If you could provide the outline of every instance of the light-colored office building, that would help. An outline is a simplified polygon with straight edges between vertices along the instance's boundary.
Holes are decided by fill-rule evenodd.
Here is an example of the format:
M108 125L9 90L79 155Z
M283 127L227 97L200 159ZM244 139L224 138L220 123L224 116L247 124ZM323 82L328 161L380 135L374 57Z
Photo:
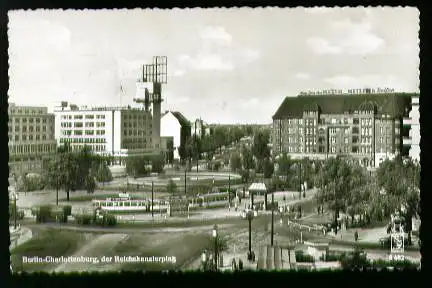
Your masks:
M161 137L172 137L173 141L174 159L180 159L180 147L186 143L188 137L191 137L191 127L190 123L180 112L174 111L167 111L162 115L161 122Z
M409 130L409 135L403 138L403 145L409 148L409 156L415 160L420 161L420 137L421 139L420 130L420 125L419 120L420 116L419 107L419 95L414 95L412 98L412 105L411 110L408 117L403 119L403 123Z
M80 107L76 105L65 102L61 102L58 106L54 108L55 120L55 136L59 145L69 142L73 150L79 150L85 145L90 146L95 153L108 156L113 156L115 160L115 164L124 165L126 156L136 156L158 154L160 153L160 147L154 147L152 140L152 117L151 112L145 110L143 106L135 104L133 106L121 107L88 107L84 106Z
M399 154L408 155L408 150L404 142L410 132L410 127L403 126L403 120L408 114L411 104L411 97L418 94L412 93L396 93L390 89L351 89L347 92L336 90L302 93L296 97L286 97L273 117L273 125L272 146L274 154L288 153L292 158L304 157L324 159L329 156L348 155L357 160L366 167L377 167L384 160Z
M16 106L14 103L9 103L8 114L9 118L8 125L8 134L9 162L10 172L16 174L27 172L38 172L42 167L43 159L48 158L56 152L56 143L54 135L54 114L49 114L47 107Z

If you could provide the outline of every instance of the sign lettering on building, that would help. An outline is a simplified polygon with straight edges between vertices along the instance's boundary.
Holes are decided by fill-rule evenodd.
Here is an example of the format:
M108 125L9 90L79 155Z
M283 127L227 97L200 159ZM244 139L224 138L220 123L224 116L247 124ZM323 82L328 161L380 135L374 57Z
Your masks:
M315 91L302 91L298 94L301 96L310 95L337 95L368 94L378 94L393 93L396 91L392 88L375 88L377 89L371 88L351 88L353 89L348 89L344 91L340 89L330 89Z

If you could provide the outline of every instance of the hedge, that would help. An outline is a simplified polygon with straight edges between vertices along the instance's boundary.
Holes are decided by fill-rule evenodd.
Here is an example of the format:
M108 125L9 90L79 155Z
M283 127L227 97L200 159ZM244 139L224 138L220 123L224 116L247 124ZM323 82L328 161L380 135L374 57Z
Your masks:
M314 262L314 260L313 256L306 254L305 255L303 251L295 251L296 262L303 262L310 263Z

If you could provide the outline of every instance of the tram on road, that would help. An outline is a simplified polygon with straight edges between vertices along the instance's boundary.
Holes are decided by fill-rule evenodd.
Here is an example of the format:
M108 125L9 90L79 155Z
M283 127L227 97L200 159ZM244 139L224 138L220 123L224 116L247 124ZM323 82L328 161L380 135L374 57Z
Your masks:
M152 212L152 201L147 199L134 199L128 196L126 197L112 198L108 198L104 200L92 200L92 205L95 209L100 207L102 210L111 211L133 211ZM158 212L167 211L169 204L169 202L164 200L153 200L153 210Z

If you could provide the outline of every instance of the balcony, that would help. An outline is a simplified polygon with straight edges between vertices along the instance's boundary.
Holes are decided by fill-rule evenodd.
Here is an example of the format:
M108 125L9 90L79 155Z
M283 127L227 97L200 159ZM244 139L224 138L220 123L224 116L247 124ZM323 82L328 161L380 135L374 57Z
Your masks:
M411 146L412 144L412 138L410 137L405 137L407 136L403 137L403 145L406 146Z

